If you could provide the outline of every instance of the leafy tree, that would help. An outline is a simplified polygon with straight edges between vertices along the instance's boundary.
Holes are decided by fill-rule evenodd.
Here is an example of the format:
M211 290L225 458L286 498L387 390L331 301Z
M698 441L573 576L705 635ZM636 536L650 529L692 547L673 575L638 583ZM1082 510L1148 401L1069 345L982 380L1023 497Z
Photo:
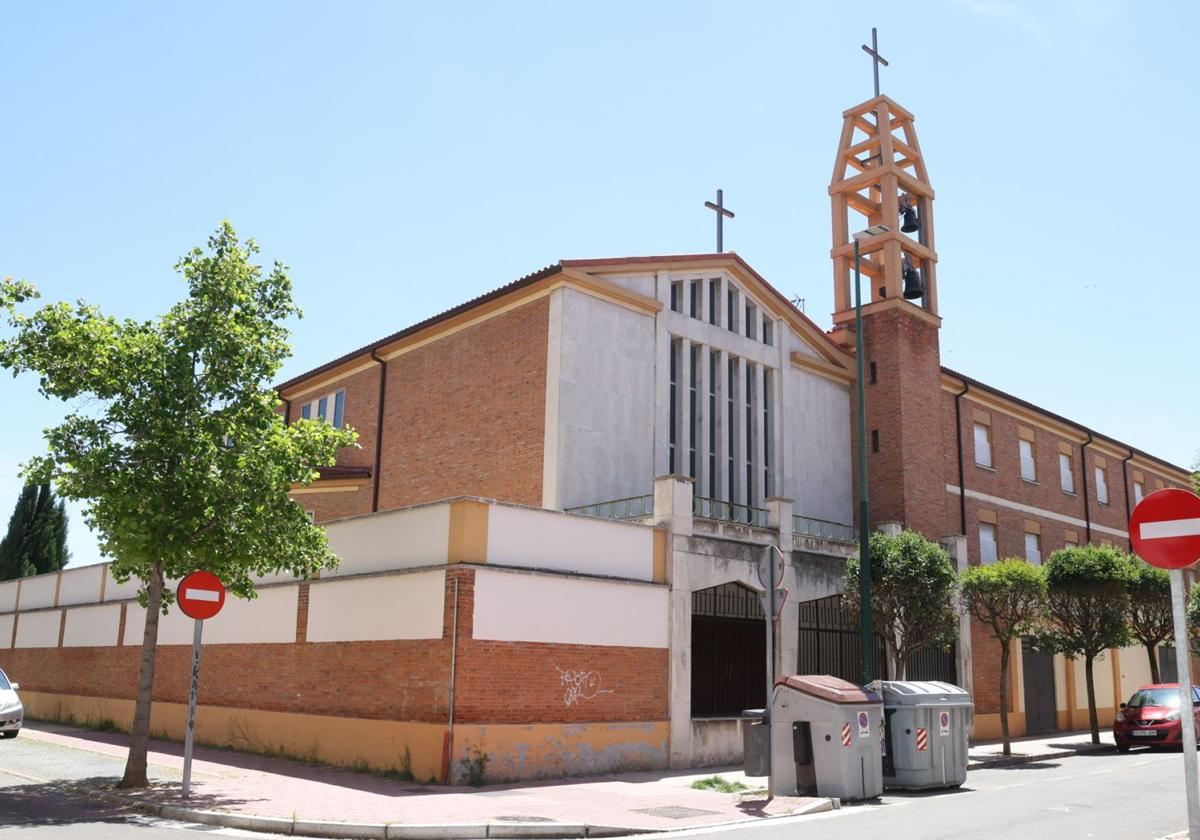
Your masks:
M912 531L905 531L894 537L877 532L870 536L871 605L873 626L885 639L888 669L893 679L904 680L908 656L919 649L927 647L948 648L957 638L958 618L955 606L956 574L950 557L939 545ZM852 612L859 612L859 562L857 557L847 562L847 577L844 601Z
M197 248L185 255L175 267L187 283L188 296L152 321L119 320L84 302L50 304L26 316L16 306L38 294L30 284L6 279L0 286L0 308L6 309L14 335L0 342L0 367L38 374L41 394L86 406L46 432L49 452L25 465L25 474L37 482L53 481L64 497L85 501L85 520L98 533L102 553L112 558L111 573L118 582L141 580L139 599L147 608L130 753L121 787L144 787L150 710L159 617L174 599L163 583L201 568L216 574L236 597L254 598L254 576L285 571L304 578L336 563L322 529L311 524L304 509L288 496L293 486L316 480L316 467L334 464L338 449L353 444L356 434L317 420L285 424L271 382L289 352L283 319L298 314L285 266L278 263L267 273L251 259L259 251L252 240L241 244L228 221L209 239L207 252Z
M1193 586L1188 592L1185 604L1188 637L1190 653L1194 656L1200 656L1200 586Z
M8 533L0 543L0 581L56 571L64 567L69 559L69 553L66 547L67 521L64 502L55 498L49 484L27 484L23 488L9 522Z
M1048 593L1044 570L1019 558L1008 558L989 565L970 566L960 576L961 600L967 613L990 629L1000 646L1001 658L999 692L1001 732L1004 756L1011 753L1008 719L1008 680L1012 641L1037 631L1047 609Z
M1126 620L1129 626L1131 637L1141 643L1146 649L1151 670L1152 682L1160 683L1160 672L1156 648L1173 637L1173 622L1169 573L1165 570L1150 565L1135 555L1126 554L1128 603Z
M1093 664L1097 656L1109 649L1123 647L1129 641L1129 630L1126 618L1128 610L1128 567L1121 552L1109 547L1066 547L1052 553L1045 566L1049 599L1049 627L1038 637L1042 650L1060 653L1072 660L1082 655L1084 661L1092 743L1099 743L1099 728L1095 700Z

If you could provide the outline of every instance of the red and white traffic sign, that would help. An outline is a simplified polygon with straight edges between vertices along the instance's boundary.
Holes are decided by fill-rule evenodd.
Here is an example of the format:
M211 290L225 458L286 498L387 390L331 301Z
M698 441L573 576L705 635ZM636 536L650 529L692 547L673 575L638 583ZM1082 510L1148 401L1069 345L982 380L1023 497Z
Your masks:
M1134 553L1150 564L1164 569L1181 569L1192 565L1200 559L1200 497L1186 490L1170 488L1157 491L1145 497L1135 508L1130 519L1130 538Z
M219 613L225 601L226 593L225 588L217 576L207 571L197 571L188 575L180 582L177 592L177 601L183 613L194 619L209 619Z

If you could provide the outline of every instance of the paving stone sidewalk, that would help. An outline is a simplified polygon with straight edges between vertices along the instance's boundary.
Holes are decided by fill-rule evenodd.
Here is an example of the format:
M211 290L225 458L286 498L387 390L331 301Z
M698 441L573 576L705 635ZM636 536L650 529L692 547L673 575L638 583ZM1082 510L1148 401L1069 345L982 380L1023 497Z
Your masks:
M262 756L197 747L193 764L192 797L181 799L182 746L171 742L152 741L148 764L153 787L137 796L143 802L290 820L300 834L299 821L403 825L545 824L550 837L552 823L625 829L624 833L697 827L825 810L833 805L826 799L780 796L767 803L765 793L728 794L691 789L692 781L714 775L760 790L766 779L747 779L738 768L680 772L645 772L551 782L482 787L426 786L363 773ZM1 767L37 780L76 784L101 789L115 782L123 771L128 736L95 732L39 722L25 727L18 741L0 743L0 747L25 742L25 751L0 751Z
M1079 731L1056 733L1049 736L1024 737L1011 740L1011 756L1003 756L1001 740L973 743L970 748L968 769L978 769L983 767L1050 759L1082 753L1111 751L1116 749L1111 731L1102 731L1100 735L1101 744L1092 744L1090 731Z

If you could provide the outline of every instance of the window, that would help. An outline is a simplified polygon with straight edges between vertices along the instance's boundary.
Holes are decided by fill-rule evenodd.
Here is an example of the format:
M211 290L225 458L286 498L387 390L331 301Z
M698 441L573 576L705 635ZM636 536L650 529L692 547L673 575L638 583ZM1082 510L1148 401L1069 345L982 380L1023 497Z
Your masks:
M773 346L773 321L766 315L764 314L762 328L762 337L763 343L769 346Z
M1064 536L1064 542L1066 546L1078 546L1079 542L1079 536L1077 531L1073 530L1066 530Z
M874 454L879 452L879 433L878 429L873 429L871 432L871 450Z
M335 428L342 428L344 424L345 392L343 388L333 393L328 394L302 405L300 412L302 419L321 419L331 423Z
M709 304L708 319L710 324L717 325L719 322L719 295L720 279L709 279Z
M981 423L974 423L974 429L975 451L975 463L980 466L991 468L992 464L991 439L991 431L989 426Z
M688 374L689 388L689 424L690 422L688 449L688 476L694 479L697 477L697 440L699 436L700 422L699 411L700 407L698 390L699 382L701 357L700 353L702 348L696 344L691 344L689 352L689 370Z
M1097 501L1102 504L1109 504L1109 499L1106 475L1106 468L1098 466L1095 469L1096 495Z
M1025 535L1025 556L1027 561L1035 565L1040 565L1042 561L1040 535L1036 533L1027 533Z
M771 370L764 368L763 379L762 411L763 415L763 482L762 486L764 496L773 495L773 477L771 471L771 461L772 451L771 446L773 434L772 415L771 411L773 395L773 378Z
M745 458L746 472L745 503L749 506L755 505L755 476L754 453L756 430L754 414L755 388L755 366L747 363L745 381L745 435L746 447Z
M677 312L681 312L682 300L682 281L671 283L669 305L671 310Z
M877 384L877 373L876 362L872 361L869 364L869 384Z
M734 287L730 286L727 290L726 303L727 323L726 325L728 330L736 333L739 329L738 324L738 292Z
M668 472L676 475L678 463L677 452L679 419L678 414L678 378L681 347L680 339L672 339L670 344L669 373L669 417Z
M701 295L700 280L693 280L689 282L689 313L692 318L700 318Z
M1145 486L1143 481L1135 481L1133 486L1134 490L1134 497L1135 505L1141 502L1145 495Z
M1074 493L1073 474L1073 466L1072 455L1065 453L1060 453L1059 457L1060 469L1060 481L1062 490L1068 493Z
M708 437L708 494L710 498L718 498L717 479L717 383L719 367L719 354L715 351L709 351L709 379L708 410L709 414Z
M726 397L727 439L727 501L736 503L736 471L735 466L737 413L734 396L737 391L737 363L734 357L730 356L727 360L727 392Z
M747 303L745 306L745 325L746 337L752 339L756 339L756 323L757 325L756 308L753 304Z
M1021 474L1022 479L1031 482L1037 482L1036 464L1032 442L1028 440L1022 439L1019 443Z
M980 523L979 528L980 550L980 555L981 563L986 564L994 563L997 558L997 544L996 525L989 523Z

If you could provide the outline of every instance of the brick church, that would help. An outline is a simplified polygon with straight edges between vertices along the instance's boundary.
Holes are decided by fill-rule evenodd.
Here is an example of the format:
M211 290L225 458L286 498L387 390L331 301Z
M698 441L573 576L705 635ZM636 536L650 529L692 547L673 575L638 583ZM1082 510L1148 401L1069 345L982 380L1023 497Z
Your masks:
M1017 555L1035 562L1066 544L1128 545L1127 515L1141 495L1165 486L1188 486L1188 471L941 364L934 195L910 113L884 95L844 112L832 182L834 311L828 330L809 319L742 258L730 253L560 261L279 385L288 421L314 417L359 430L359 444L295 496L327 529L342 566L316 580L265 579L255 602L234 602L207 627L197 733L201 741L409 771L418 779L459 780L484 756L490 780L728 763L741 758L739 710L762 705L768 687L767 634L774 623L772 672L857 675L858 634L839 604L846 558L856 554L854 259L863 275L862 331L871 529L910 528L942 543L959 567ZM0 585L0 664L21 683L30 713L53 718L130 720L143 612L134 593L97 565ZM1078 727L1087 719L1081 665L1025 649L1012 659L1013 734ZM956 650L919 652L908 664L909 677L958 681L974 693L976 738L998 733L998 653L991 638L964 618ZM187 622L173 611L162 623L153 731L181 734L191 638ZM1143 651L1111 650L1096 671L1098 705L1112 707L1150 676ZM765 620L761 567L778 550L785 593L776 623Z

